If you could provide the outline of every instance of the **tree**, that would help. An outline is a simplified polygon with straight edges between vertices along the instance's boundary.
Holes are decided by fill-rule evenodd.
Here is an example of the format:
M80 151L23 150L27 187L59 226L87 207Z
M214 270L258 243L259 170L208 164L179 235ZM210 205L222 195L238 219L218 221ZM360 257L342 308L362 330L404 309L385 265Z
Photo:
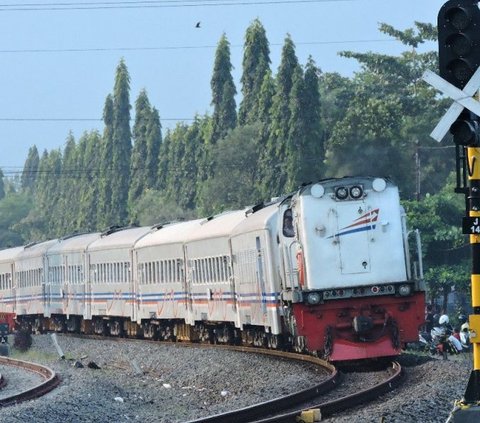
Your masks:
M30 147L28 153L27 158L25 162L21 177L21 185L22 189L28 191L32 192L34 189L36 180L38 175L39 157L38 151L35 145Z
M357 73L353 79L351 100L348 104L342 117L334 124L328 144L327 158L329 173L335 176L350 174L367 174L388 175L394 178L400 186L405 196L412 198L421 194L416 192L416 179L421 178L423 192L434 192L441 187L454 164L454 155L445 148L438 149L437 144L428 137L433 124L440 116L444 102L439 101L435 91L421 82L421 75L426 68L436 67L437 54L430 52L420 54L414 49L419 43L432 38L434 30L429 25L416 23L417 30L397 31L384 24L380 26L381 31L395 36L411 49L398 57L371 53L342 52L344 56L358 60L362 66L362 72ZM415 165L415 153L421 153L422 167L421 176Z
M158 223L192 219L196 217L193 211L182 209L174 199L167 198L164 194L157 190L147 189L138 200L134 206L133 213L135 215L139 225L148 226Z
M255 19L247 29L245 38L244 53L242 64L243 71L241 79L243 99L240 105L238 119L241 125L254 122L257 120L261 87L266 73L268 72L271 61L269 56L270 54L269 45L264 27L258 19Z
M62 164L61 173L58 177L59 197L57 215L56 219L57 223L57 231L61 234L68 234L73 232L76 228L75 222L78 212L78 193L80 189L78 182L78 178L80 174L76 161L76 143L72 133L70 133L67 139L62 159Z
M304 76L298 67L293 77L293 83L290 96L290 119L286 144L286 163L287 179L286 188L289 192L304 183L320 179L323 172L323 163L324 157L321 128L320 102L317 69L312 59L308 59Z
M101 155L99 178L99 194L97 210L97 221L100 226L106 227L111 225L112 219L112 195L111 178L114 177L113 166L113 97L109 94L106 98L103 113L103 118L105 126L103 134L103 138L101 146L99 150Z
M403 204L407 212L410 227L418 228L422 235L422 248L424 259L425 278L430 298L437 298L440 294L444 299L444 309L446 305L446 298L452 287L462 292L468 292L469 278L469 246L467 238L462 232L460 223L465 212L465 203L462 197L454 192L455 176L453 172L449 177L446 185L436 194L428 195L421 201L404 201Z
M231 72L232 66L230 59L230 46L225 34L223 34L218 44L216 52L213 73L211 81L213 113L212 121L213 128L212 139L213 144L219 139L224 137L229 131L235 127L237 118L236 113L236 103L234 98L236 90Z
M145 162L146 170L146 176L145 187L148 189L152 189L156 187L158 170L158 159L162 142L162 136L160 119L158 111L155 107L153 107L147 125L146 137L147 141L147 154Z
M0 201L0 248L7 248L24 244L24 239L19 230L22 225L18 224L29 215L32 207L32 198L30 194L25 192L21 192L19 193L11 191Z
M134 204L146 188L147 178L147 171L146 162L148 146L147 145L147 135L148 127L151 117L152 111L146 91L142 90L137 99L135 105L135 121L133 129L133 134L134 144L132 152L130 167L130 184L128 198L129 210L132 210Z
M287 36L282 51L281 61L276 78L276 91L273 99L271 115L271 125L269 133L269 137L266 147L266 153L272 161L272 166L268 167L264 176L265 182L265 196L277 195L285 191L288 177L286 165L287 145L287 141L291 123L290 96L293 85L294 76L297 72L299 78L303 78L303 74L297 59L295 52L295 46L289 34Z
M205 182L200 193L199 206L202 214L211 214L230 209L237 209L252 204L258 203L260 195L254 188L258 183L259 175L257 162L259 153L258 137L259 131L258 125L238 127L231 132L212 149L212 156L214 160L214 176Z
M4 174L1 168L0 171L0 200L4 198L5 196L5 191L4 178Z
M98 223L97 205L99 194L99 177L101 173L99 171L102 167L101 158L98 153L102 148L102 136L96 131L83 134L78 143L77 166L82 170L80 182L82 188L79 193L79 206L76 218L76 228L80 231L91 231L100 230L106 227L104 221L100 226Z
M132 146L131 142L130 119L130 104L129 100L130 78L126 65L122 58L117 68L114 87L113 100L113 136L112 167L112 177L109 182L112 187L111 209L110 211L112 224L126 224L128 220L127 204L130 179L130 163Z

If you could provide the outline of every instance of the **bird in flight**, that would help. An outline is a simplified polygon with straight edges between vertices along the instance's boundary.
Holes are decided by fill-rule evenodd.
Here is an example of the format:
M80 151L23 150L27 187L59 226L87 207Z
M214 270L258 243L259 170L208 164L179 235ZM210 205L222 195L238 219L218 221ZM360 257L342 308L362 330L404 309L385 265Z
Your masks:
M201 26L200 27L201 22L200 21L196 23L195 28L200 28Z

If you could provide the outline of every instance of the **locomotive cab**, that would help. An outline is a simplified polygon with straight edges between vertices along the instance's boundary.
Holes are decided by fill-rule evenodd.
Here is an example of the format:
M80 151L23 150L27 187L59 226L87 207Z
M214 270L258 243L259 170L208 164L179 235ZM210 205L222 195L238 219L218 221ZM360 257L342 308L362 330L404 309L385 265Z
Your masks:
M402 344L416 340L419 326L423 321L424 293L421 289L421 284L410 269L410 258L403 210L400 205L398 189L392 182L381 178L345 178L325 181L303 187L298 193L281 204L282 221L281 236L283 265L284 269L282 299L292 305L292 314L289 319L289 326L294 333L294 344L297 350L304 347L310 351L317 351L334 361L366 358L373 356L387 356L399 354ZM291 215L293 232L288 228ZM398 329L402 321L402 330Z

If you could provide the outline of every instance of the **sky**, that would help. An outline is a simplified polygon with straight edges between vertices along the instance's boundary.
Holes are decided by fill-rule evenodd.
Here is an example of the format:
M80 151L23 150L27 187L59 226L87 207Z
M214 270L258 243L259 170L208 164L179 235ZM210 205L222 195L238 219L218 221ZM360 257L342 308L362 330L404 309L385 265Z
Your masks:
M224 32L231 45L231 59L237 91L237 106L240 102L242 60L245 31L256 17L264 25L270 45L273 74L277 72L283 43L287 33L291 35L301 65L311 55L322 71L351 76L360 69L356 60L339 57L338 52L344 50L398 54L405 50L402 44L379 32L379 23L384 22L402 30L412 27L415 21L436 23L437 14L444 0L147 0L86 0L7 0L0 5L0 166L6 175L13 176L22 169L30 147L36 145L39 151L63 148L69 132L78 140L84 132L96 129L103 132L102 113L106 96L113 91L115 70L120 60L124 58L131 77L130 99L132 107L141 89L146 89L151 104L159 110L163 130L174 127L178 120L188 122L197 114L211 113L211 95L210 86L216 45ZM436 50L436 44L431 43L423 49Z

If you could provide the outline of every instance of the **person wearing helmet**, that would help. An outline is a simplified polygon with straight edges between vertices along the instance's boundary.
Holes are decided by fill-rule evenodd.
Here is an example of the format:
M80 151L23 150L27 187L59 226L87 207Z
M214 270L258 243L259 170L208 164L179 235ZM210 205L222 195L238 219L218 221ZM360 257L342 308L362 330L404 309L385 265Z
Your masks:
M444 314L440 316L439 321L439 325L445 326L445 327L449 326L449 319L448 315Z

